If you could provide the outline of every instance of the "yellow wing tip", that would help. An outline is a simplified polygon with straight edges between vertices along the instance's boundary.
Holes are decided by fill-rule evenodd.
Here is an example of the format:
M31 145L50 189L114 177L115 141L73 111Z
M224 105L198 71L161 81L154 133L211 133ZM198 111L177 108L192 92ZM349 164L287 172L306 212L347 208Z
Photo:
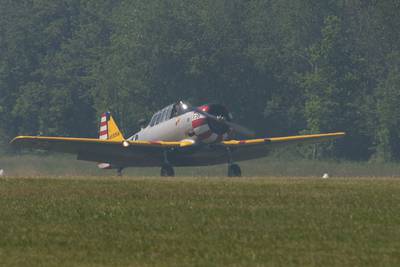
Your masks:
M25 139L31 139L34 137L32 136L18 136L14 137L9 143L12 145L15 144L18 140Z
M343 136L347 134L344 132L334 132L332 133L327 133L317 134L315 135L328 136Z
M342 137L346 135L346 132L334 132L336 133L332 133L324 134L328 136L330 135L333 136ZM323 133L322 135L324 135Z

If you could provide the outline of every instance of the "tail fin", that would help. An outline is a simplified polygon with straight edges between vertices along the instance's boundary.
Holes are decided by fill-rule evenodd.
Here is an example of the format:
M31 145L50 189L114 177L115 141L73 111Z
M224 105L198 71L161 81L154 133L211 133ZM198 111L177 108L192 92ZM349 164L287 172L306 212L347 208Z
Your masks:
M106 112L101 115L100 129L99 132L99 139L104 140L122 141L125 139L124 138L118 127L115 122L110 113L111 112Z

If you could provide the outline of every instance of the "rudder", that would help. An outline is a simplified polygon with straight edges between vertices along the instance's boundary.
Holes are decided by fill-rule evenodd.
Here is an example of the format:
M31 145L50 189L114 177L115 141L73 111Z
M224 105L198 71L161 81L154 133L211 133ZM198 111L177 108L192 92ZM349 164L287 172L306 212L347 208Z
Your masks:
M99 139L104 140L122 141L125 139L124 138L122 134L114 120L110 112L106 112L101 115L100 127L99 134Z

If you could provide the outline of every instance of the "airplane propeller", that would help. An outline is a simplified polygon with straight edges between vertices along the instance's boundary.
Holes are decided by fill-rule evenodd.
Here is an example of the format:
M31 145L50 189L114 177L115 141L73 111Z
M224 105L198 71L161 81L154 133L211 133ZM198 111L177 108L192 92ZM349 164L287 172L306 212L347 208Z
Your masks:
M225 125L231 129L233 131L244 136L249 137L254 137L255 133L251 130L239 124L228 121L225 117L221 116L216 116L206 112L197 107L190 106L186 104L187 105L189 109L202 115L218 123Z

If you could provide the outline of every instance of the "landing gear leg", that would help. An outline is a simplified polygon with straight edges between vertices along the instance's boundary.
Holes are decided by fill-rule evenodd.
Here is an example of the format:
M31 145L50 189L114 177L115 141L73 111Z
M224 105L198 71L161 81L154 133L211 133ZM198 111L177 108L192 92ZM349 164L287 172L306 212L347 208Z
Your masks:
M121 167L120 166L117 170L117 176L121 177L122 175L123 168Z
M168 158L167 151L164 151L164 162L161 168L160 176L161 175L163 177L171 177L175 176L175 173L173 167L169 162Z
M239 165L233 162L231 150L228 148L227 147L228 159L228 174L227 172L228 177L241 177L242 175L241 169Z

